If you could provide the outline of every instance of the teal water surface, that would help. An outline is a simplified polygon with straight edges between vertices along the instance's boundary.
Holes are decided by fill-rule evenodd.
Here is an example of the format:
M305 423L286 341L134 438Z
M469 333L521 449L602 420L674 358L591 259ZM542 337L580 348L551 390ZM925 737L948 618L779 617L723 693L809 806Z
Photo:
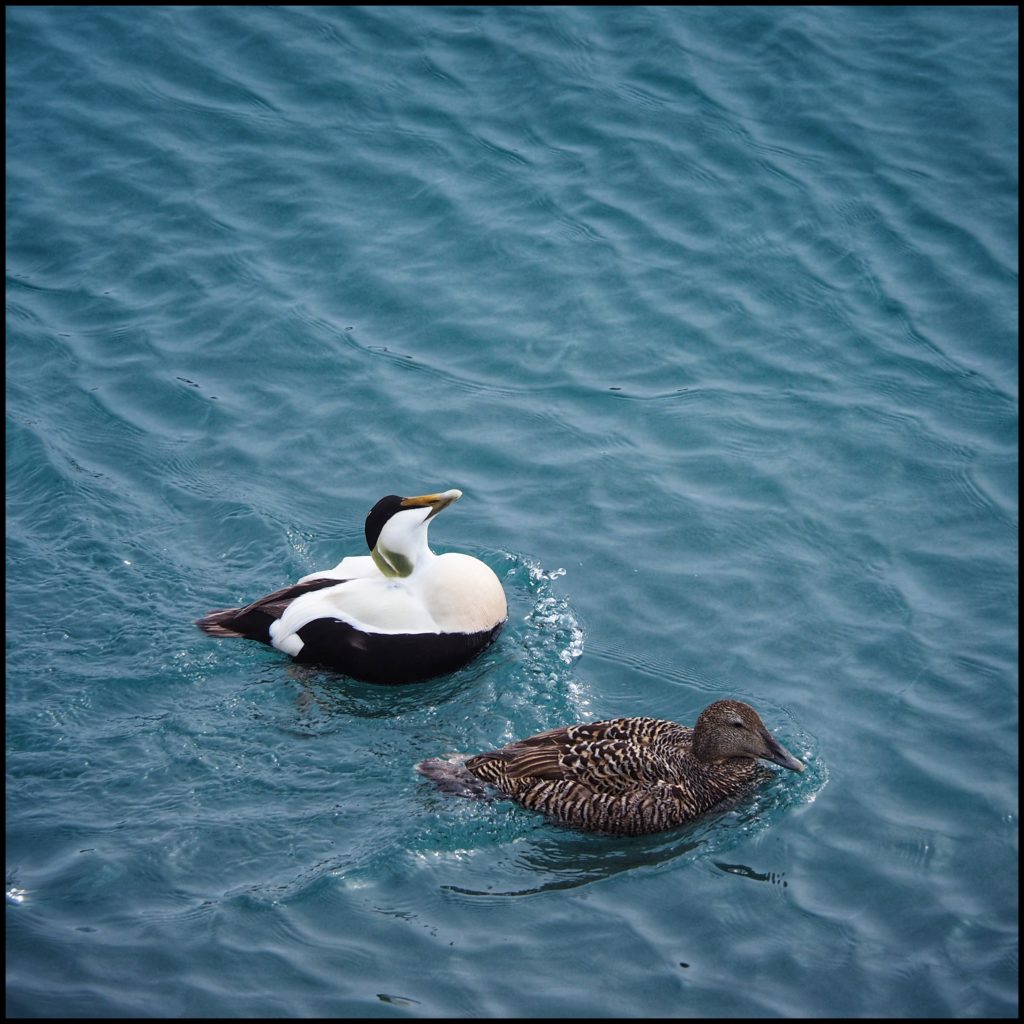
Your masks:
M13 1016L440 1017L1016 1016L1018 967L1017 650L1017 12L1008 7L619 7L215 8L7 7L7 1006ZM482 557L505 583L511 618L497 642L465 670L424 685L383 689L296 665L273 649L200 635L192 620L363 552L362 518L380 495L451 488L466 496L432 523L433 547ZM746 699L808 768L687 829L632 840L567 832L508 802L474 803L438 795L413 768L425 756L484 750L553 726L622 714L692 720L708 702Z

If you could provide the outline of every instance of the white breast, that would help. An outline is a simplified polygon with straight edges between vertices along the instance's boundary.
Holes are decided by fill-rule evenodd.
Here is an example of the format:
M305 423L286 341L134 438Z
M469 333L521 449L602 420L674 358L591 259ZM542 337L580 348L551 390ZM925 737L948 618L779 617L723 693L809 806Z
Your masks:
M438 556L425 566L422 574L414 574L421 598L423 606L428 609L438 631L474 633L492 628L507 618L507 604L501 584L494 572L484 562L462 553L447 553Z

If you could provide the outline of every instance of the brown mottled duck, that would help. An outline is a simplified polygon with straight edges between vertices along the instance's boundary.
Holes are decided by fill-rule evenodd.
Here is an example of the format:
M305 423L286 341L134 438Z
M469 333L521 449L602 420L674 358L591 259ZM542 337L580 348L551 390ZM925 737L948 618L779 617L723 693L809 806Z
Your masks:
M722 699L706 707L692 729L671 721L644 717L622 718L556 728L475 756L460 755L424 760L416 768L445 791L467 797L486 798L489 786L523 806L542 813L556 823L593 833L639 835L680 827L750 788L762 775L759 758L800 773L806 767L770 734L756 711L748 703Z

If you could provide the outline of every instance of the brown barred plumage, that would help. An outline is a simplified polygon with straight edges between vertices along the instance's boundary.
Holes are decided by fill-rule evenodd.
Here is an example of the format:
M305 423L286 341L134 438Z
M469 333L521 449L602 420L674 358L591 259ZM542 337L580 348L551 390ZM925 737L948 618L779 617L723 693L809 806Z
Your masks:
M502 795L544 814L557 823L592 832L637 835L673 828L688 822L748 788L758 777L757 758L765 759L797 772L805 767L773 738L754 709L739 701L726 700L713 703L703 711L692 729L674 722L644 717L614 719L553 729L470 758L429 759L416 767L447 790L466 796L480 796L479 780L494 786Z

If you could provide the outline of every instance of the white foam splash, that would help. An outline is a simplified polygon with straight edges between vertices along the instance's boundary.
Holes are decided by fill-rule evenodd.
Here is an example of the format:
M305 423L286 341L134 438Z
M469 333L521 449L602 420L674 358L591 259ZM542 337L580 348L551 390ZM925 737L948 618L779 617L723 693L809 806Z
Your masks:
M556 646L557 657L565 664L570 665L582 655L584 647L584 632L566 598L553 595L544 584L566 575L564 567L546 571L537 563L527 559L521 559L527 571L531 590L536 596L534 606L526 617L526 622L551 637Z

